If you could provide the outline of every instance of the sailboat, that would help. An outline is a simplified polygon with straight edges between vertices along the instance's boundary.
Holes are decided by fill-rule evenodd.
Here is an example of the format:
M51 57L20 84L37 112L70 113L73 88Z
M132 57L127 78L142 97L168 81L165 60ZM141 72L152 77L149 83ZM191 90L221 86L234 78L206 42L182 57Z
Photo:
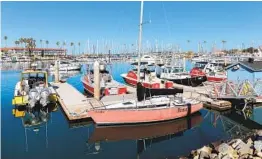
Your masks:
M97 125L103 126L114 125L126 125L139 124L152 123L171 120L181 118L188 116L197 112L203 108L203 103L200 102L194 99L189 99L181 97L176 95L178 93L183 93L183 89L151 89L143 87L141 83L138 83L137 90L137 100L132 100L116 104L113 104L91 110L88 113L89 115ZM170 95L175 95L172 99Z
M119 104L113 104L102 107L92 110L88 112L89 115L94 121L97 125L115 125L138 124L151 123L170 120L176 119L188 116L197 112L203 108L203 104L195 99L187 99L175 94L183 93L183 89L173 89L145 88L138 77L137 92L137 100L131 100L127 102L117 103ZM141 10L139 30L140 30L139 34L138 65L137 74L139 78L140 75L140 57L141 47L142 31L143 5L143 1L141 1ZM173 98L169 97L173 94Z

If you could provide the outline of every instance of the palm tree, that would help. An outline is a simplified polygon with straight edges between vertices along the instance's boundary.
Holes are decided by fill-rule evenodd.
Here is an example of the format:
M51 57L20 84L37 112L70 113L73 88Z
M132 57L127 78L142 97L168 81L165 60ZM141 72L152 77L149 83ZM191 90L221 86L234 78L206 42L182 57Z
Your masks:
M72 51L73 49L74 43L72 42L71 41L70 46L72 47ZM73 50L72 53L73 54L74 54Z
M8 37L6 36L4 36L5 43L5 47L7 47L7 41Z
M16 47L18 47L20 43L17 39L15 42Z
M60 42L56 42L56 44L58 47L59 49Z
M29 51L29 56L31 56L32 50L33 49L36 47L35 41L36 42L33 38L29 38L27 39L26 40L27 44L26 48L27 47Z
M222 49L225 50L225 45L226 41L224 40L222 40Z
M65 51L66 42L64 41L62 45L63 45L64 53Z
M21 47L24 47L24 54L25 56L26 46L26 39L22 37L19 39L19 41L21 45ZM24 44L24 45L23 46L23 44Z
M43 48L42 43L43 42L41 38L40 40L41 48Z
M80 47L81 43L79 42L78 41L79 51L79 55L80 53Z
M46 42L46 47L48 48L49 41L47 39Z

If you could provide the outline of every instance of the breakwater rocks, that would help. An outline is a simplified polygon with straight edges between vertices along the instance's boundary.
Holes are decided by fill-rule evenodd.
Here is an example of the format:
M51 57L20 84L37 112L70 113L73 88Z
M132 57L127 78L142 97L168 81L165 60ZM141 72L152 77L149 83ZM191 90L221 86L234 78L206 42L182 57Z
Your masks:
M257 131L248 137L244 139L233 139L227 142L219 142L211 143L210 145L199 148L201 149L191 151L191 154L187 157L181 157L181 159L262 159L262 130L257 130Z

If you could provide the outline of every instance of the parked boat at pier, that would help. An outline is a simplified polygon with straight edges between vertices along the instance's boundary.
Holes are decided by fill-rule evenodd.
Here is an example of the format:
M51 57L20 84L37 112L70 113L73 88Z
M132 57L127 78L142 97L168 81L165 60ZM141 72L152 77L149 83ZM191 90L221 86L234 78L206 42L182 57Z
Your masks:
M143 87L141 83L138 83L137 90L137 97L138 103L136 100L132 100L118 104L114 104L92 110L88 113L97 125L114 125L137 124L148 123L164 121L185 117L194 113L202 109L203 105L202 103L196 100L192 99L187 99L180 96L175 96L178 93L183 93L183 90L179 89L150 89ZM169 95L175 95L172 99Z
M138 81L137 72L139 68L140 70L140 77L141 83L142 83L144 87L149 88L160 88L161 79L157 78L155 71L155 66L153 65L149 65L148 62L140 62L141 66L139 67L137 62L135 63L131 64L137 67L133 69L127 73L123 74L121 74L121 76L127 84L135 87L137 85ZM150 68L151 67L153 68Z
M227 77L225 69L225 65L220 63L202 62L197 62L195 65L195 66L190 72L191 77L205 77L206 75L207 81L222 81L226 79Z
M171 81L177 84L181 84L187 86L198 86L200 85L207 80L206 77L207 76L195 76L191 77L191 76L188 72L184 71L184 69L183 67L175 66L162 66L161 68L160 79L162 79L166 80Z
M106 66L102 64L100 66L100 80L101 78L100 87L101 97L103 96L121 94L126 94L127 92L127 87L113 79L112 75L106 70ZM94 95L94 71L92 70L91 69L88 73L81 78L81 82L83 83L84 89L88 94Z
M60 61L59 62L59 71L72 71L81 70L81 64L72 62ZM56 64L52 63L49 68L49 71L55 71L56 67L55 69L55 65Z
M40 107L44 109L48 107L49 105L56 104L57 98L54 88L49 86L48 81L48 76L46 71L44 71L33 69L28 69L30 70L26 70L21 73L21 80L16 84L14 92L14 97L11 103L17 107L25 107L31 109L35 107Z

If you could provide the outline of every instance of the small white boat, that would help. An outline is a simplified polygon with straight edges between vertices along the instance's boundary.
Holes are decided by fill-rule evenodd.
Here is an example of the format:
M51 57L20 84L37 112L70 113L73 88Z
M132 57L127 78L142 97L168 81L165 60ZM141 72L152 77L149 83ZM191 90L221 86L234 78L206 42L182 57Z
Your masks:
M81 68L81 64L76 63L72 63L63 61L59 61L59 71L73 71L80 70ZM50 71L55 71L55 64L51 64L49 70Z

